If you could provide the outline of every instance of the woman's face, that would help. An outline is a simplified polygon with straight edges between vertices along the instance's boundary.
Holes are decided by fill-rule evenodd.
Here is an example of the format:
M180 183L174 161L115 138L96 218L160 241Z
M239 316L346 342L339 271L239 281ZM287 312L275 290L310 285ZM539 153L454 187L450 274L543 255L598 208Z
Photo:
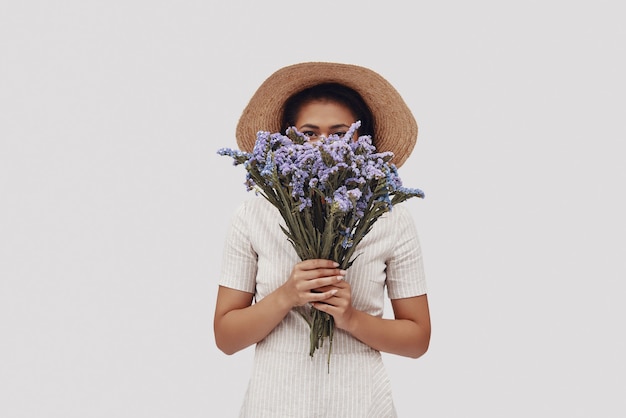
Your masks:
M343 136L349 129L352 124L356 122L356 118L352 111L344 105L333 101L321 100L316 100L303 104L296 117L295 126L297 130L307 136L310 140L314 141L319 140L322 136L327 137L333 134Z

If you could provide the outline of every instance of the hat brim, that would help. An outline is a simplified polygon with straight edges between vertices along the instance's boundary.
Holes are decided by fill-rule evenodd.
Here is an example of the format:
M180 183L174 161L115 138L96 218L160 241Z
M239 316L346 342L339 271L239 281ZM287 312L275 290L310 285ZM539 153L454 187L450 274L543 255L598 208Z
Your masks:
M351 88L360 94L372 112L375 123L374 144L379 152L391 151L394 155L391 162L399 167L404 163L411 153L416 143L418 131L417 123L412 113L396 89L379 74L367 68L349 64L318 62L306 62L285 67L277 71L264 81L252 97L241 115L236 130L236 139L240 149L249 152L253 149L258 131L278 132L282 129L281 124L284 103L291 96L307 88L324 83L338 83Z

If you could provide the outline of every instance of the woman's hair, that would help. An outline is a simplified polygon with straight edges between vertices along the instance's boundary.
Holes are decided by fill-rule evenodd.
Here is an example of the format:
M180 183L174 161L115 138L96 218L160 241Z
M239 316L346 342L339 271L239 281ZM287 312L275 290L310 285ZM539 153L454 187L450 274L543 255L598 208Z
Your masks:
M369 108L359 93L344 85L336 83L326 83L324 84L319 84L296 93L286 100L283 110L281 124L283 131L290 127L295 125L296 118L302 106L313 101L322 100L327 100L341 104L349 108L354 114L357 119L362 122L358 130L359 135L370 135L373 139L374 131L374 118Z

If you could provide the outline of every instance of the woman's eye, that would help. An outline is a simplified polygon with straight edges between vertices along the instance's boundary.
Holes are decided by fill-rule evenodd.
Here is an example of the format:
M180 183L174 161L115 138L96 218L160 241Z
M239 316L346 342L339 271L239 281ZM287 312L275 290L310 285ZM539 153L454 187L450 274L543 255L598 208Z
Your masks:
M301 133L308 138L316 138L317 136L317 134L315 132L311 131L305 131Z
M335 135L341 138L345 136L344 135L348 132L344 131L339 131L341 132L334 132L333 135Z

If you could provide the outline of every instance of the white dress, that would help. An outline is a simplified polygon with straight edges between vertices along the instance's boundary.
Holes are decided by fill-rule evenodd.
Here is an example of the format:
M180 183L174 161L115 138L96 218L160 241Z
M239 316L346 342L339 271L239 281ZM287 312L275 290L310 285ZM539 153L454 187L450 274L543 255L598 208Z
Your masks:
M329 370L327 365L328 341L310 357L309 352L309 326L294 308L267 337L256 345L253 370L240 413L240 417L266 417L270 418L301 417L383 418L396 416L390 385L380 353L341 330L335 331ZM354 253L360 254L344 278L351 286L353 307L376 316L383 316L385 286L390 299L405 298L426 294L426 288L420 247L414 223L408 211L400 204L378 219ZM234 215L224 248L220 285L254 294L255 300L259 301L280 286L289 276L294 265L300 260L279 226L284 224L278 210L262 197L255 197L243 203Z

